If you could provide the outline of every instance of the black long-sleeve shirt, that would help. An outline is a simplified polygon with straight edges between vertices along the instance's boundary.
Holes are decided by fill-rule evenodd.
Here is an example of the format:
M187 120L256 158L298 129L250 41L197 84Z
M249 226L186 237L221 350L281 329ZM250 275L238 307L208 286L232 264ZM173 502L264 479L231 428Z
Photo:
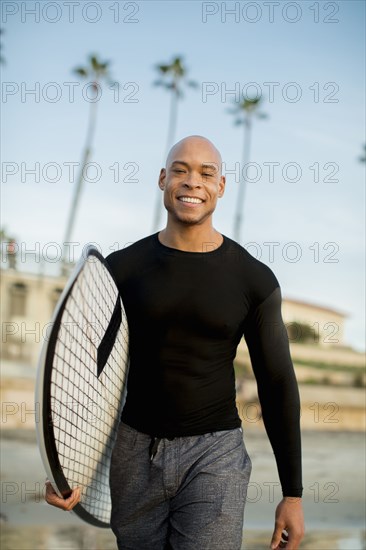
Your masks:
M126 312L130 334L130 367L127 386L127 398L122 414L122 421L143 432L162 437L193 435L239 427L241 423L236 406L235 380L233 364L239 342L244 335L249 350L252 366L257 382L264 423L275 455L284 496L302 496L301 470L300 407L299 393L289 349L288 337L281 315L281 290L277 278L268 266L255 258L239 244L224 235L223 243L214 249L211 243L203 243L203 252L183 251L162 245L156 233L106 257L117 283Z

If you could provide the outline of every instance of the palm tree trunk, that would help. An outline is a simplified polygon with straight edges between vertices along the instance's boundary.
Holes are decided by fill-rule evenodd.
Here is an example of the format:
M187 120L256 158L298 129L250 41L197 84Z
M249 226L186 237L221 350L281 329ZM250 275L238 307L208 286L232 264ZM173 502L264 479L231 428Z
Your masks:
M167 155L172 145L175 138L176 129L177 125L178 103L178 96L177 89L173 88L171 99L170 110L169 122L167 139L165 155ZM165 163L165 158L164 161Z
M92 144L95 132L96 125L97 105L97 101L90 103L89 120L84 151L75 187L67 224L63 245L62 268L62 275L68 275L67 264L71 261L68 257L69 243L70 243L75 223L76 215L84 182L84 170L90 158Z
M163 165L165 165L166 158L170 149L173 144L175 137L177 124L178 104L178 97L177 88L173 88L171 98L169 120L166 147L165 153L163 161ZM153 232L155 232L159 229L162 211L162 202L161 191L158 187L157 191L154 215L153 228Z
M252 126L251 115L248 113L244 121L243 150L242 159L241 174L238 191L238 195L236 209L236 213L234 221L234 226L233 235L235 240L240 244L243 219L245 191L247 184L245 173L246 173L244 169L249 162L251 141L251 130Z

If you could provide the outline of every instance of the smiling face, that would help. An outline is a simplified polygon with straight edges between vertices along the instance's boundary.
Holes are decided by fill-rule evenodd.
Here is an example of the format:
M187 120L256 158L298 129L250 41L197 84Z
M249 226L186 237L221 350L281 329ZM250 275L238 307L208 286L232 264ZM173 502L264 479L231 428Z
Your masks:
M159 186L164 192L164 205L171 220L177 222L185 224L201 224L210 219L216 207L217 199L223 195L225 186L225 177L221 175L221 158L220 154L210 141L200 136L191 136L180 141L171 149L166 162L166 168L161 170L159 180Z

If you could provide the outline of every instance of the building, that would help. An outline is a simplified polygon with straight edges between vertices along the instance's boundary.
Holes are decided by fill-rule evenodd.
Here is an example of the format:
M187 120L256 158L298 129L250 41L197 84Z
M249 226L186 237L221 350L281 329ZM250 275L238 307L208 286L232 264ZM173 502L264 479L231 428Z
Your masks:
M51 326L50 321L53 312L67 279L63 277L56 277L19 272L13 269L1 270L0 292L1 300L0 310L2 329L1 357L7 359L36 366L43 341L48 338Z
M348 315L329 307L295 299L284 298L282 305L282 316L289 333L290 342L301 341L303 336L304 328L308 328L307 332L308 336L307 341L321 346L344 345L344 323Z
M67 280L66 277L27 273L11 269L1 269L1 306L2 334L1 355L3 359L12 360L36 367L42 345L49 336L51 325L50 319ZM344 344L343 339L345 314L330 308L297 300L283 298L282 315L287 328L291 330L293 337L289 334L290 342L301 340L301 333L306 326L310 332L310 342L325 346L329 345L340 346Z

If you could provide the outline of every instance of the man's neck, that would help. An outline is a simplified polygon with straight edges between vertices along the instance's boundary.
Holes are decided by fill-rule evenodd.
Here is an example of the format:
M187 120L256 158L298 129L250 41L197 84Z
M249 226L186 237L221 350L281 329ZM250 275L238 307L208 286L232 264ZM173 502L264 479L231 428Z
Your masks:
M222 245L223 240L223 236L211 226L210 228L201 228L197 226L191 226L179 228L172 228L168 226L166 228L159 232L158 238L161 243L166 246L184 251L197 252L209 252Z

